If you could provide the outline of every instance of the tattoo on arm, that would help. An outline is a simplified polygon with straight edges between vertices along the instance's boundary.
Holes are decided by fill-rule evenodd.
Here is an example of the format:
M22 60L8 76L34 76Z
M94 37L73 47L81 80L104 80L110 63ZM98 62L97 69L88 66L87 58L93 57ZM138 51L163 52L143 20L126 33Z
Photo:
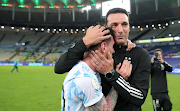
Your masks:
M117 91L112 87L112 88L106 97L106 99L108 106L110 109L114 109L115 106L117 101L118 95Z
M100 101L99 101L95 104L87 108L89 111L112 111L114 108L115 107L118 96L118 94L114 89L113 87L109 93L106 98L103 96Z

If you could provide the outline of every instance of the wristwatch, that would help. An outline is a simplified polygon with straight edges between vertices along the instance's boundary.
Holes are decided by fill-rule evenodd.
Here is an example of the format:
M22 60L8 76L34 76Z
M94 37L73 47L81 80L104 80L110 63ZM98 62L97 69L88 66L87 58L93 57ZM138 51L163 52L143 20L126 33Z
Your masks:
M114 75L115 71L113 68L112 70L106 73L105 77L109 79L112 79Z

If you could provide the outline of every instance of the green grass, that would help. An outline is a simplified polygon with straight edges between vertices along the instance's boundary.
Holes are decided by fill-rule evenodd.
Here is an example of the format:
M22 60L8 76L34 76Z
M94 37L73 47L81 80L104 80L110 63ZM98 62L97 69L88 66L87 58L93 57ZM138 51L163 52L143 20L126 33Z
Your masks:
M64 79L66 75L65 74L61 75L57 74L54 73L54 67L46 66L48 67L40 67L36 66L32 67L28 66L20 66L19 69L20 73L18 75L15 69L11 75L10 71L12 70L13 66L1 66L0 69L0 111L60 111L60 105L61 99L60 97L62 85ZM180 108L179 104L180 102L179 98L180 96L180 81L180 75L176 75L168 74L169 95L173 104L173 110L171 111L178 111ZM142 107L142 111L153 111L152 101L150 93L148 93L148 96L145 102Z
M179 96L180 98L180 75L168 74L167 75L168 87L170 99L173 105L172 107L172 111L179 111L180 109L180 104L179 106L180 101ZM145 101L145 102L142 107L142 111L153 111L153 107L151 94L150 93L150 88L148 94L148 95Z
M15 69L11 75L10 72L13 67L9 66L1 66L0 69L0 111L60 111L60 97L62 85L65 75L59 75L54 73L54 67L36 67L20 66L19 69L20 73L18 75Z

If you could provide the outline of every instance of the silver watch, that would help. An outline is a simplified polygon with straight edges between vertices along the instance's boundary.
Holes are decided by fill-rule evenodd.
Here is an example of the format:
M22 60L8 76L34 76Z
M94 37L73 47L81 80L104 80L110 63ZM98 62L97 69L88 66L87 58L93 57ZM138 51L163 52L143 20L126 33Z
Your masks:
M114 75L115 71L113 68L112 70L106 73L105 77L109 79L112 79Z

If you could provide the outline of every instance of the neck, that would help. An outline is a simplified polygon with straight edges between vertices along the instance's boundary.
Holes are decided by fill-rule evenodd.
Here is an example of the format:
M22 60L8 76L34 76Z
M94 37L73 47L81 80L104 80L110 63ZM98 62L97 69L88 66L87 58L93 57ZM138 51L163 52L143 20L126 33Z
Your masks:
M88 54L87 57L85 57L82 61L86 63L94 72L98 72L97 71L94 66L93 66L91 62L91 59Z

